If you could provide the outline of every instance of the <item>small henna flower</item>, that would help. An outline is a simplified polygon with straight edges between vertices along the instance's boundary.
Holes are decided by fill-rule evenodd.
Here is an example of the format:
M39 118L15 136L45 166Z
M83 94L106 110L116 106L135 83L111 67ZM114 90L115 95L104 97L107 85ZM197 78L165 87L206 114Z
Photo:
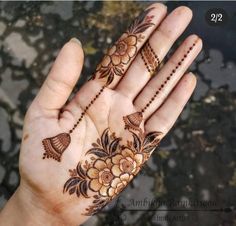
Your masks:
M101 64L102 67L107 67L110 63L116 66L122 63L125 64L127 64L130 60L133 56L134 57L137 51L137 46L136 48L137 41L137 37L134 35L129 35L126 33L124 33L121 37L116 43L108 52L107 54L104 58Z
M98 193L102 196L107 196L107 191L110 186L111 181L113 180L114 176L111 171L112 164L110 158L108 158L104 161L99 159L94 162L93 167L88 170L87 172L87 176L91 179L90 184L90 188L95 192L100 192Z
M139 153L135 153L130 150L127 148L123 150L122 151L121 153L116 155L113 157L112 158L112 163L115 165L113 165L111 170L114 175L119 177L121 174L126 173L130 174L131 175L136 175L140 169L140 166L143 164L144 160L143 154Z

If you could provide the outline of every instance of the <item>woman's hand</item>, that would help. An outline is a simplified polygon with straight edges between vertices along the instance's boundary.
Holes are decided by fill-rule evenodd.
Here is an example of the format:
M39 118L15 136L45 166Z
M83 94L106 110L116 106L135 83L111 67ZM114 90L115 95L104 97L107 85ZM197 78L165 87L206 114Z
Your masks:
M194 90L196 83L196 77L190 73L183 75L202 48L202 40L194 34L188 37L165 64L161 64L168 51L190 22L192 15L191 10L185 7L180 7L176 9L166 17L167 9L163 4L153 4L140 15L107 53L97 68L92 79L83 86L70 102L66 103L79 77L83 64L83 51L78 41L74 38L63 47L41 89L26 114L20 156L21 184L14 195L0 215L1 225L77 225L83 222L91 215L98 211L120 193L139 171L150 156L152 152L173 125Z

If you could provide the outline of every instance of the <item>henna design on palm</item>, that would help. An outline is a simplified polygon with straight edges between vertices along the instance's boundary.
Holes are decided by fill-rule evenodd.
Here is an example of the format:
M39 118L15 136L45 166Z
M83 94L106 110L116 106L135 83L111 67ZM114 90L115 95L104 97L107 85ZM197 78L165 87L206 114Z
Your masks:
M124 66L130 63L134 59L137 54L137 43L141 41L145 38L143 32L150 27L154 25L152 22L153 16L146 15L154 8L149 8L140 14L140 16L136 18L129 28L108 52L104 57L102 61L98 66L93 77L94 80L96 78L100 80L105 79L105 83L94 98L90 102L86 107L77 121L69 132L70 133L62 133L57 135L53 137L45 138L42 142L44 150L43 159L50 158L60 162L63 153L67 148L70 144L71 140L70 134L75 130L82 120L85 114L91 106L97 99L108 85L110 85L113 81L115 76L123 76L125 72Z
M182 63L187 57L190 52L196 44L197 40L189 47L189 48L182 58L178 63L174 69L172 70L170 74L166 79L156 91L155 93L148 103L139 111L123 117L123 119L125 123L125 129L140 130L139 126L143 120L143 115L147 109L153 102L157 97L158 95L162 90L171 78L176 72L179 67L180 67Z
M92 197L94 198L92 203L86 210L85 215L93 215L107 204L117 195L121 192L140 170L143 165L149 158L154 149L159 145L163 133L159 131L155 131L145 134L144 130L140 126L143 121L143 114L171 78L176 72L176 71L196 44L195 41L192 46L188 49L186 53L159 88L151 99L142 110L123 117L124 124L124 128L128 131L132 138L131 140L127 140L124 142L121 137L116 137L116 134L111 132L108 128L104 130L100 139L98 139L86 153L85 155L90 156L90 162L86 161L83 163L79 162L76 169L70 170L70 177L64 185L63 192L67 192L71 195L76 194L79 198L82 194L82 197L89 198L88 192L91 191L95 193Z

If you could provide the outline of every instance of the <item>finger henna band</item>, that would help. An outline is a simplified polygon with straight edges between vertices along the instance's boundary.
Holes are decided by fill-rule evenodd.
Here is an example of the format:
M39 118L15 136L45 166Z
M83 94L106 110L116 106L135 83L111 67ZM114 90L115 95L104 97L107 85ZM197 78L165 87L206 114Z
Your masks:
M123 76L127 66L136 55L138 50L138 42L142 41L144 37L143 34L148 28L154 25L152 22L153 16L147 15L153 8L150 8L143 12L142 12L140 16L136 18L129 28L108 52L103 59L101 64L97 68L95 74L93 78L102 79L106 79L105 84L96 95L81 114L78 120L74 125L72 129L67 133L61 133L55 136L47 138L42 141L43 146L45 151L43 155L43 159L50 158L60 162L63 153L67 148L71 142L71 138L70 134L74 131L83 119L85 114L90 107L96 100L107 86L113 82L115 76Z
M159 65L160 65L160 61L158 57L151 46L148 40L147 42L143 47L140 52L141 56L142 59L144 63L146 68L151 75L153 75L156 71Z

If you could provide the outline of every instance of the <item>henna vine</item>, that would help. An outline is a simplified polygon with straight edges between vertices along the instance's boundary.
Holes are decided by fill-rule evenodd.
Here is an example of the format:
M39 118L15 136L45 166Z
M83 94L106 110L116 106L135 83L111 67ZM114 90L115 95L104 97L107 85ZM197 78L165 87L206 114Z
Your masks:
M125 69L125 64L127 68L127 66L136 55L138 50L137 43L144 39L143 32L150 27L154 25L152 22L153 16L146 15L154 8L150 8L145 11L137 18L135 19L133 23L129 28L108 52L104 57L101 64L100 62L93 77L94 80L95 78L102 79L106 78L106 83L95 96L86 107L84 111L82 112L80 117L69 132L69 133L62 133L57 135L57 136L46 138L42 141L43 146L45 151L43 155L43 159L48 158L52 158L60 163L63 152L67 149L71 141L70 133L72 133L82 120L85 114L91 106L97 99L108 85L112 83L114 76L123 76Z

